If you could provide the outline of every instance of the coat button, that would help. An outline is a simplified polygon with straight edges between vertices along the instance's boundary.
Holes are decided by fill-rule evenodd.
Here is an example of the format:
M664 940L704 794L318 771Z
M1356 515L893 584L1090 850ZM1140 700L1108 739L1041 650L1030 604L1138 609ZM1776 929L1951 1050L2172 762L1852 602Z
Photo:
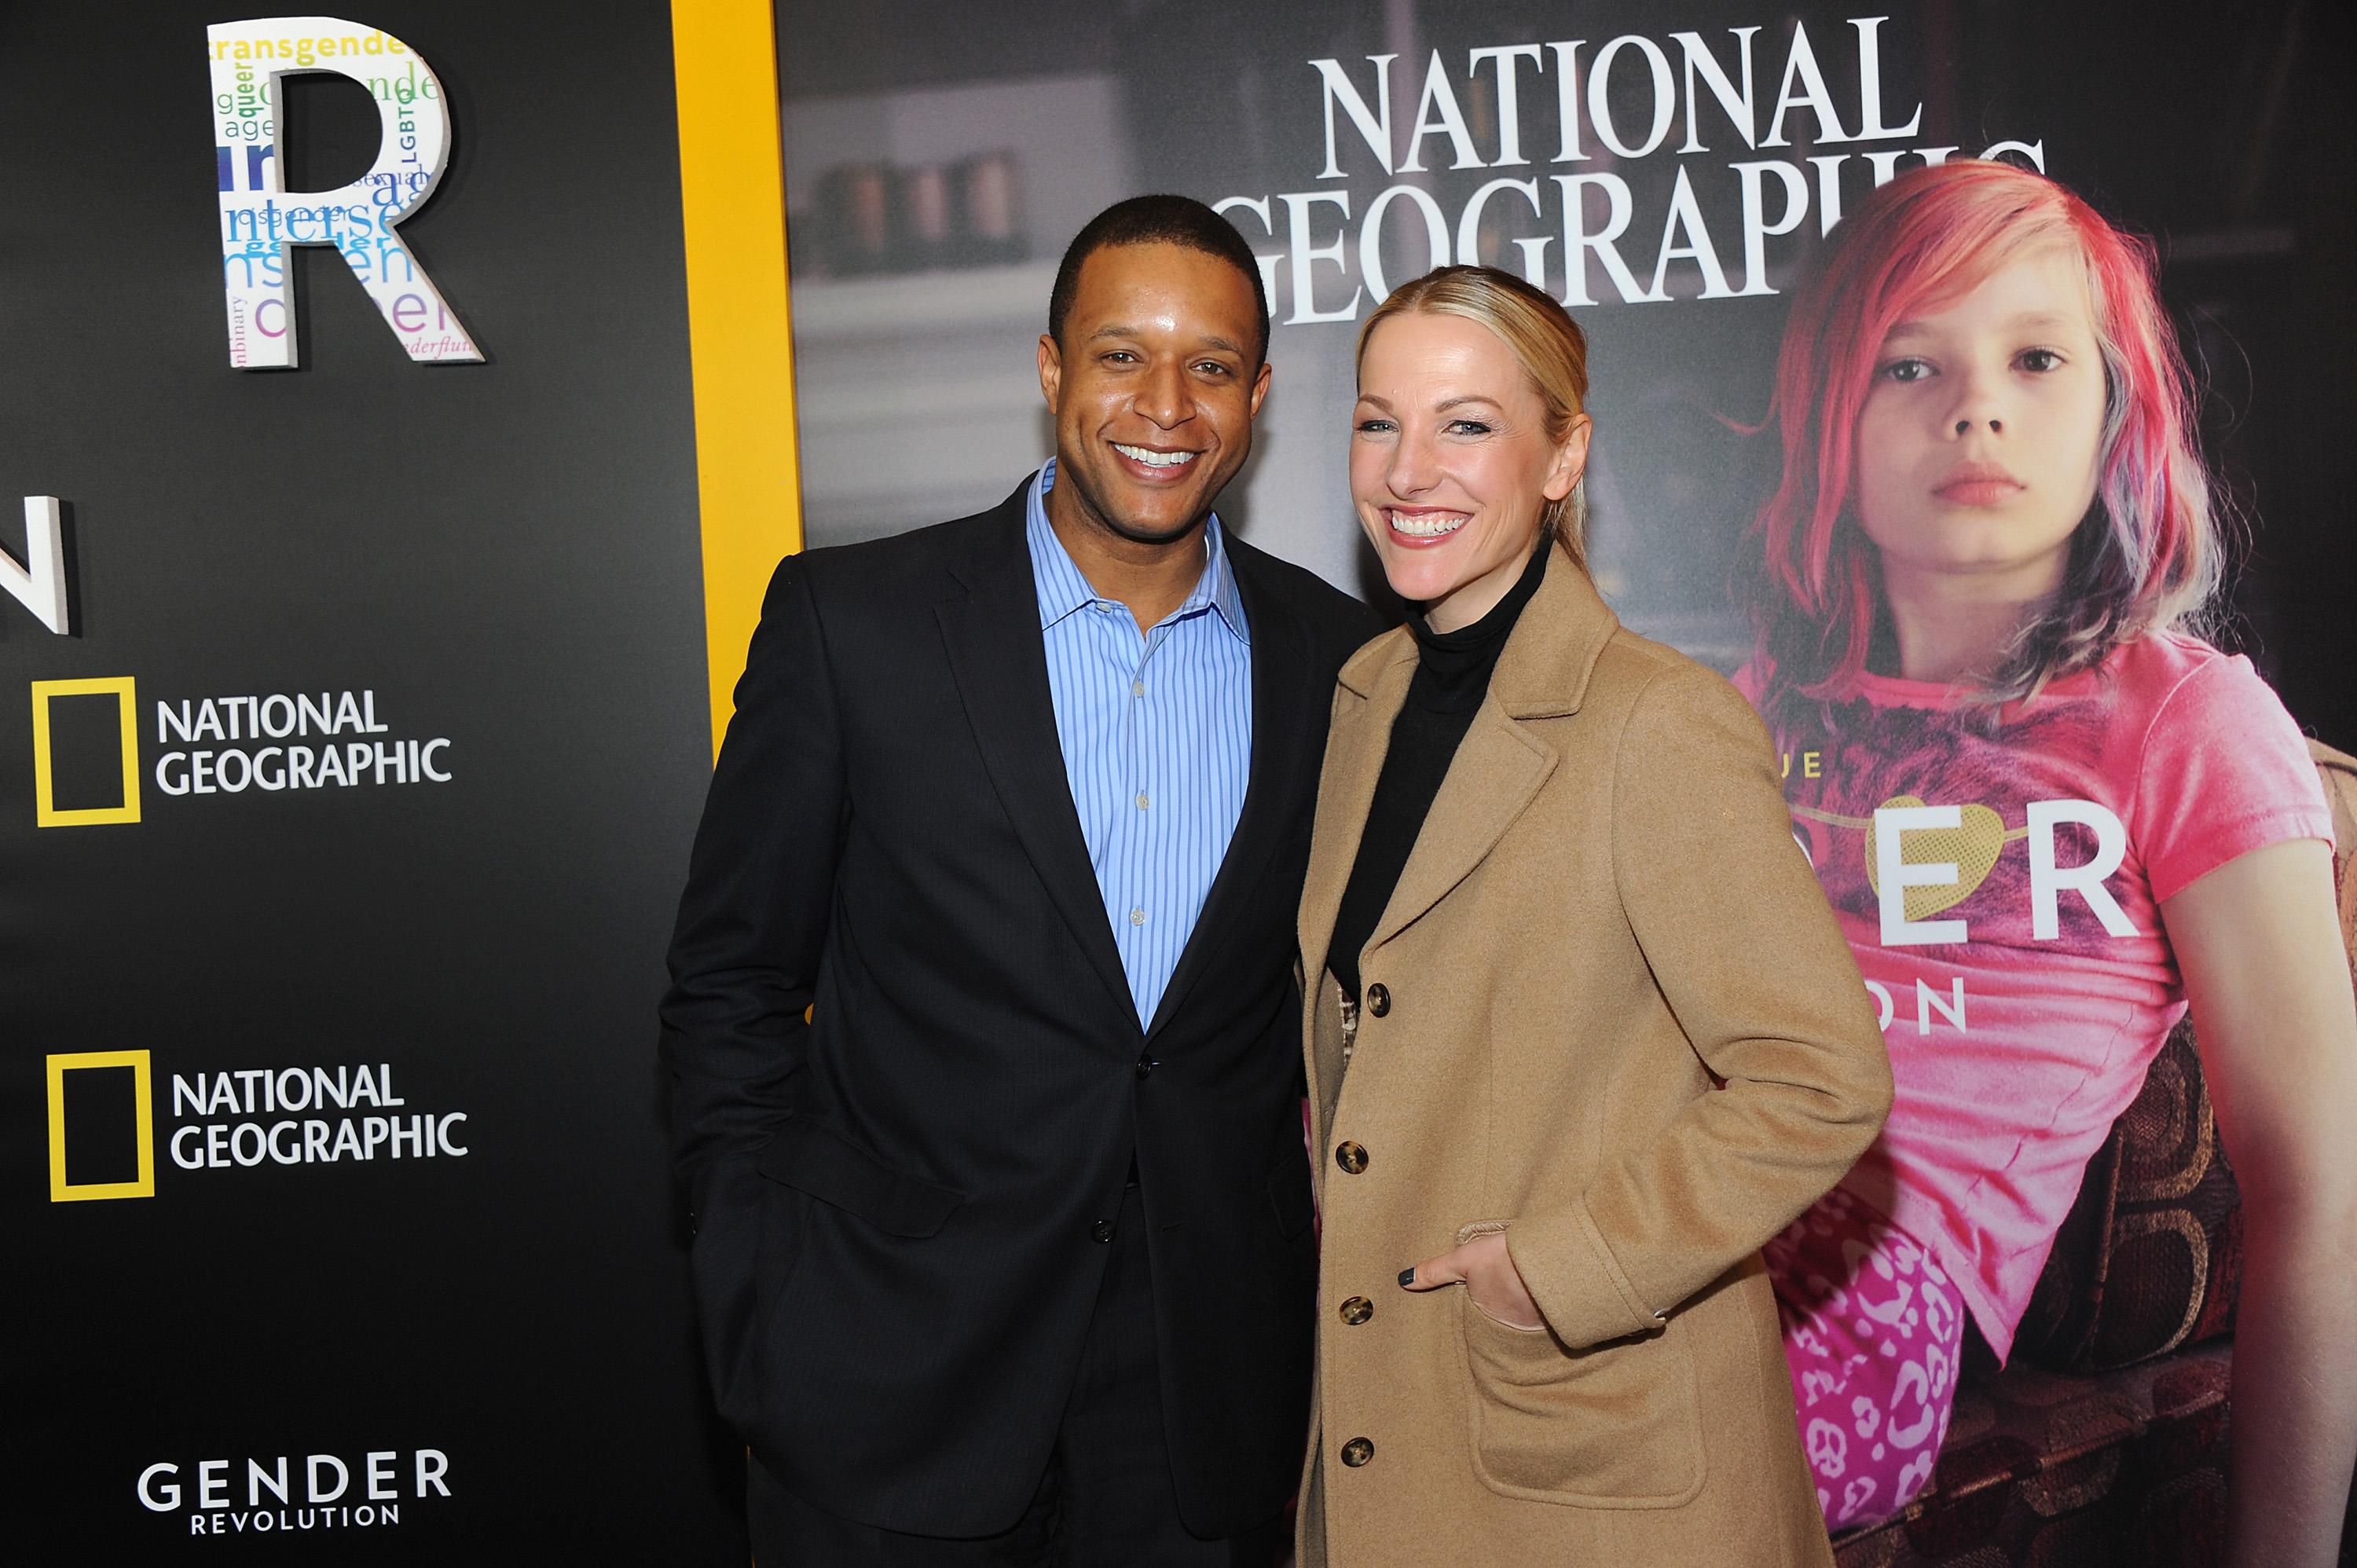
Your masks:
M1134 1073L1135 1078L1141 1080L1147 1079L1158 1063L1142 1054L1134 1066Z
M1347 1466L1355 1468L1368 1464L1374 1455L1374 1445L1370 1439L1361 1436L1351 1439L1342 1445L1340 1454L1342 1463Z
M1116 1226L1113 1220L1100 1219L1094 1223L1092 1232L1094 1240L1100 1243L1107 1243L1113 1240L1116 1232Z
M1347 1141L1339 1145L1335 1152L1336 1162L1345 1173L1356 1175L1367 1168L1370 1157L1364 1147L1356 1142Z
M1353 1295L1340 1304L1340 1315L1344 1324L1354 1326L1364 1324L1373 1316L1374 1308L1372 1304L1368 1298Z
M1378 1018L1388 1015L1391 1006L1391 994L1386 986L1379 983L1369 986L1366 995L1367 1011Z

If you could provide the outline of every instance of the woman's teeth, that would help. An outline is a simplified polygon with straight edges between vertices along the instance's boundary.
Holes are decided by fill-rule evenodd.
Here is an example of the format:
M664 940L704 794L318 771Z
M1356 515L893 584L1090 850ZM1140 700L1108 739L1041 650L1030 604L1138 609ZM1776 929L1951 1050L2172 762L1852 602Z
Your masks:
M1396 532L1411 538L1437 538L1453 532L1469 520L1468 514L1455 513L1405 514L1395 510L1386 513L1387 525Z
M1193 452L1157 452L1146 448L1114 443L1115 450L1124 456L1146 466L1162 468L1174 468L1191 461L1199 455Z

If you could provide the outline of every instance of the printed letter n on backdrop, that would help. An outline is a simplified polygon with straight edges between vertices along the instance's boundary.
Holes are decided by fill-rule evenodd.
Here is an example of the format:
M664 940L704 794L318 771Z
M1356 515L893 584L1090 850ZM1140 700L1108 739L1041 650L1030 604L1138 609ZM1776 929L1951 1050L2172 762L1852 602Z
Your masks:
M298 364L289 246L331 245L359 280L414 361L480 362L482 355L431 280L397 237L394 227L428 199L444 168L452 128L439 81L414 50L382 30L328 17L296 16L229 22L209 27L231 363L244 369L291 368ZM371 169L353 184L323 192L285 192L276 142L279 78L303 71L333 71L368 88L381 117L381 141Z
M59 501L55 497L25 497L24 516L27 544L26 562L21 564L0 547L0 587L20 603L50 632L67 636L70 630L70 596Z

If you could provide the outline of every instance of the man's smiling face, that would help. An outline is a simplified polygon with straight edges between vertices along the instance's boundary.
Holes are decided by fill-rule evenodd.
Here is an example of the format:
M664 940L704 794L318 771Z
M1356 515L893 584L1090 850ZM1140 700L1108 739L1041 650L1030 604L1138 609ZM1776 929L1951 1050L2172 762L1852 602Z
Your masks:
M1060 339L1042 337L1038 356L1042 390L1055 420L1059 492L1068 484L1089 522L1135 543L1161 543L1181 538L1200 522L1250 452L1251 424L1270 383L1262 349L1263 327L1251 282L1227 261L1178 244L1157 242L1108 246L1082 263Z

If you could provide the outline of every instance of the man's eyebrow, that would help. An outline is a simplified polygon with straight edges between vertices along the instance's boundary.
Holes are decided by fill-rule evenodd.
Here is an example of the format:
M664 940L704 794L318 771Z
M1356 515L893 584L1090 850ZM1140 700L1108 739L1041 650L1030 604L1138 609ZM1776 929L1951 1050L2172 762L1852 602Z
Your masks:
M1108 323L1094 330L1086 340L1113 339L1137 340L1145 336L1139 328L1118 323ZM1241 358L1247 357L1241 345L1222 336L1208 335L1200 340L1200 348L1228 352Z

